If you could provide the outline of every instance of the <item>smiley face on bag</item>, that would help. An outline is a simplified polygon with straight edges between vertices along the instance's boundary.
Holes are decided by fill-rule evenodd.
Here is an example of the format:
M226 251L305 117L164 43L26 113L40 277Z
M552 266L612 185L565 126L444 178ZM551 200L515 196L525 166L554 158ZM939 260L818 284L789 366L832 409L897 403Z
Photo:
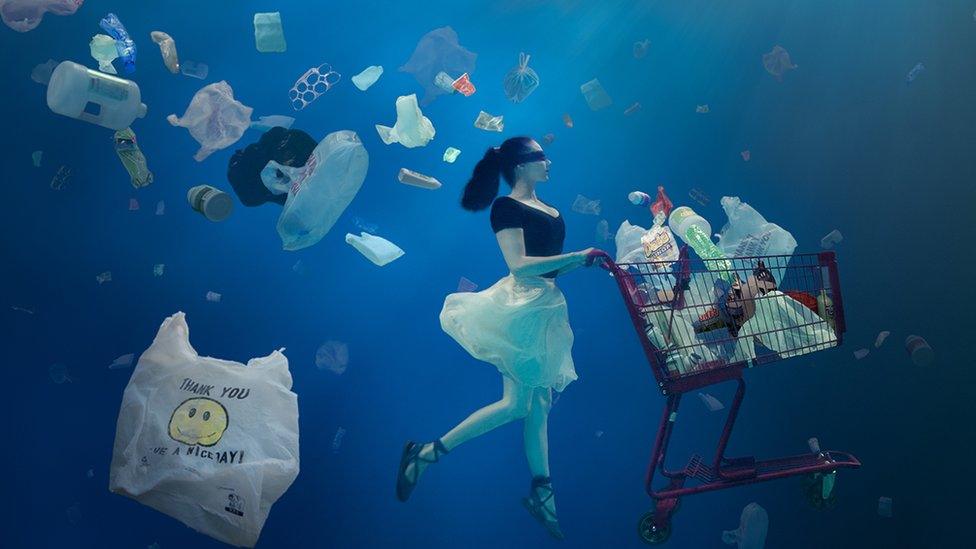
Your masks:
M170 437L179 442L191 445L212 446L219 442L228 425L228 413L222 404L215 400L208 398L199 397L185 400L174 410L170 420L168 429Z

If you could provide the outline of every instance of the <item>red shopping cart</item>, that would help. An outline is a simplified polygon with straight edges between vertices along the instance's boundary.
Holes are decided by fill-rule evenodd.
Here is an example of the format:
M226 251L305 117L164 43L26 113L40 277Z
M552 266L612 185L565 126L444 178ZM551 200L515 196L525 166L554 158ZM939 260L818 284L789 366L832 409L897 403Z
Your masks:
M602 252L595 252L616 281L659 388L666 401L646 475L645 489L655 505L639 519L638 533L647 544L665 543L671 532L671 518L683 496L806 474L806 490L812 504L818 507L828 506L833 497L832 488L836 470L861 466L857 458L846 452L822 450L812 443L811 454L760 460L753 457L726 457L725 453L745 391L743 371L751 367L835 347L842 344L845 321L836 260L834 252L710 260L690 259L685 246L676 262L615 263ZM737 388L713 457L708 461L695 453L681 470L669 470L664 463L683 394L725 381L736 381ZM653 486L657 474L663 477L663 487Z

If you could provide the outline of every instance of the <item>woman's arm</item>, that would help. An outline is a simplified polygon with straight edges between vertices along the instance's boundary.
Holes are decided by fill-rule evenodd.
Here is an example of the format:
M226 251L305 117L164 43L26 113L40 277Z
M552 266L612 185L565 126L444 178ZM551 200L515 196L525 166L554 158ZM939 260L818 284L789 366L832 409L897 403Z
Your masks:
M555 256L542 257L526 256L523 228L507 228L496 233L496 237L510 271L517 276L538 276L555 271L564 272L582 265L586 262L589 249Z

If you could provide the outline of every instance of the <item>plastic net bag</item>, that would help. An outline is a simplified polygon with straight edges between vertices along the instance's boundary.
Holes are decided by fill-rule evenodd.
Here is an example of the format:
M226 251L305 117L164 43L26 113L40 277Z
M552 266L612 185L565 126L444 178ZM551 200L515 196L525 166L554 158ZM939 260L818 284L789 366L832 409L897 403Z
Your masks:
M517 103L522 101L528 97L539 85L539 78L536 72L528 66L530 55L524 53L520 53L519 58L519 65L511 69L506 75L504 79L504 87L506 96L512 101Z
M166 514L207 535L236 546L254 547L273 503L284 494L299 473L299 437L297 396L291 390L292 382L287 359L279 350L245 364L198 355L189 342L188 327L183 313L177 313L163 322L152 344L139 359L122 397L110 471L110 491L125 495Z

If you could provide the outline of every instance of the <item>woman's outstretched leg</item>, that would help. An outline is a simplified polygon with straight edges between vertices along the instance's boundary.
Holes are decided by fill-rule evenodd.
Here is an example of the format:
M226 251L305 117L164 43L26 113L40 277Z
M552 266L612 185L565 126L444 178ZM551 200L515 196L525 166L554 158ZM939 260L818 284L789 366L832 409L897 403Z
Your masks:
M526 417L529 413L532 401L533 390L506 376L503 376L503 395L501 399L476 411L440 438L441 443L448 452L459 445L509 422ZM430 462L436 461L435 443L426 443L418 454L421 459L407 466L404 474L410 479L418 479Z

